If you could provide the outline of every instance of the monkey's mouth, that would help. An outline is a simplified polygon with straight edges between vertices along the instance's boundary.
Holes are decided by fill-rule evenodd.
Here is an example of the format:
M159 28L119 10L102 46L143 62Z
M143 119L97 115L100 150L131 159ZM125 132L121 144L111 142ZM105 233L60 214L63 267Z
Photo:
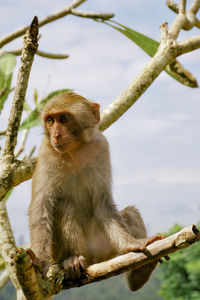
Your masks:
M64 153L65 152L66 152L68 147L68 143L58 143L60 144L55 144L53 145L55 150L58 152Z

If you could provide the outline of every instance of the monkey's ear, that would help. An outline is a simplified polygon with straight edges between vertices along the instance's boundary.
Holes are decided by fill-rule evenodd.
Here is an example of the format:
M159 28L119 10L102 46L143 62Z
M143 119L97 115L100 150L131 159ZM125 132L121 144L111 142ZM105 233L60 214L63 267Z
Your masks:
M92 108L93 110L93 114L95 118L96 124L98 124L100 120L100 110L99 112L100 105L97 103L91 103Z

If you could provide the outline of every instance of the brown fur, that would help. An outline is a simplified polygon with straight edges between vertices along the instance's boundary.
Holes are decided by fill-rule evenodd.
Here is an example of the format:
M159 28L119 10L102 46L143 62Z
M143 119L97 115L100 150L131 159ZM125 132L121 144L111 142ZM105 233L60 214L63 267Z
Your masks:
M31 247L41 264L58 263L66 270L66 274L73 278L78 278L86 265L104 261L117 255L133 251L143 251L148 240L144 223L136 207L130 206L119 212L113 201L111 187L111 170L108 144L104 136L95 127L99 120L99 105L88 101L84 98L73 93L64 93L51 99L44 109L42 115L45 134L39 152L37 164L33 178L32 200L29 209L29 222L31 238ZM133 290L140 288L147 280L156 264L133 271L128 271L127 278L129 287ZM70 114L69 122L62 124L59 120L62 113ZM48 126L47 121L49 116L53 118L53 123ZM77 135L72 134L75 128L80 130Z

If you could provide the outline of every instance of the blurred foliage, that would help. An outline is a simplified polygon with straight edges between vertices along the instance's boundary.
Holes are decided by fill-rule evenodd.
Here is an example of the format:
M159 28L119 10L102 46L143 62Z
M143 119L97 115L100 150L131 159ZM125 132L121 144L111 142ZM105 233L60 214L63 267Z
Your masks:
M9 54L5 54L1 56L0 57L0 99L0 111L2 110L5 102L9 94L11 89L12 73L13 70L16 64L16 59L15 55Z
M74 288L65 291L53 297L53 299L58 300L64 299L71 300L78 300L82 299L89 300L123 300L121 299L128 300L163 300L162 296L158 296L158 292L160 285L159 281L157 278L156 273L158 272L158 268L153 274L150 281L146 284L143 288L136 292L132 292L127 288L124 279L123 281L123 276L119 276L115 277L96 283L91 284L78 288ZM10 282L4 287L4 289L0 291L0 300L14 300L16 299L14 287L13 287Z
M161 281L161 288L159 294L166 300L199 300L200 298L200 244L196 243L190 247L171 254L171 258L170 262L166 262L160 265L160 270L159 277ZM168 231L167 235L170 235L178 231L182 228L180 225L176 224ZM200 226L200 223L197 225Z

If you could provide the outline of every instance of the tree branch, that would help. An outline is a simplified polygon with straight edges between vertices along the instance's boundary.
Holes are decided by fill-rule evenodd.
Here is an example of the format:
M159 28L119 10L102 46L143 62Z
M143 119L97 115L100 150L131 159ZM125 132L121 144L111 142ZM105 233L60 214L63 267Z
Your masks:
M77 16L85 18L93 18L98 19L107 20L115 16L113 15L115 14L109 13L104 13L88 12L82 11L74 9L71 9L71 14Z
M42 57L52 59L65 59L69 57L69 55L67 54L62 54L50 53L42 51L37 50L35 54ZM15 49L17 50L4 51L0 52L3 54L6 53L15 54L13 55L19 56L21 55L22 49Z
M3 271L0 275L0 290L6 285L10 277L9 276L8 270L7 269Z
M62 290L74 287L78 287L114 276L123 273L130 269L136 269L144 265L161 258L162 257L192 245L192 244L200 240L200 232L193 224L183 229L175 234L164 239L155 242L147 246L148 254L131 252L114 258L107 261L89 266L86 271L86 275L79 280L74 281L69 278L65 278L64 271L55 275L51 272L47 272L51 275L49 279L43 279L37 271L38 281L41 288L40 294L46 299ZM34 268L31 264L29 256L25 254L24 250L21 249L16 252L15 257L17 257L16 264L16 269L20 268L21 278L26 278L31 267L31 272L34 273ZM18 279L23 286L24 292L27 297L26 290L28 290L28 286L26 287L25 281L22 281L18 276ZM32 297L31 300L36 300L41 299ZM21 256L19 255L19 251L21 252Z
M188 25L190 28L195 25L192 22L188 17L192 13L194 16L194 12L198 11L200 4L200 0L194 0L191 7L186 14L181 13L185 11L184 1L181 2L180 12L172 24L168 32L167 24L163 23L161 26L161 41L158 49L155 55L145 67L142 71L122 93L114 100L107 106L101 114L101 120L98 128L103 131L122 116L138 99L147 89L165 68L175 60L179 56L184 53L200 48L200 35L195 37L189 38L182 42L177 42L176 39L181 29L185 29Z
M27 139L29 131L29 129L25 129L22 134L20 142L19 148L16 153L15 155L16 159L24 150L25 143Z
M6 203L2 200L0 203L0 251L3 259L6 265L7 271L8 269L9 276L13 283L17 291L17 294L20 295L19 299L21 300L25 300L19 283L16 274L16 268L15 266L11 266L11 262L10 255L15 252L16 246L15 241L11 227L6 207Z
M74 11L72 12L73 8L74 9L86 1L87 0L74 0L73 2L63 9L42 19L39 22L39 27L41 27L47 24L71 14L75 14ZM0 48L17 38L21 36L25 33L28 28L27 26L26 26L0 39ZM101 15L108 18L109 15L110 17L110 18L114 15L112 14L97 14L99 17L99 19ZM92 15L91 18L94 18Z
M198 6L199 5L198 0L193 2L189 11L188 14L189 19L190 19L190 15L192 14L193 24L192 26L197 26L195 27L200 28L200 20L194 15L196 14L198 9L199 9ZM174 12L177 14L179 13L180 7L180 6L175 3L172 1L166 1L166 5ZM182 29L188 30L192 28L190 26L186 26L187 27ZM185 14L185 9L182 10L182 8L181 9L182 12L183 10L183 14Z
M6 133L5 147L4 148L3 155L12 155L13 157L15 147L17 142L17 136L20 124L23 107L25 99L26 89L27 89L30 72L33 61L34 55L37 49L38 43L37 45L38 31L38 22L37 17L34 17L30 27L25 35L24 40L24 45L21 58L21 63L18 74L18 78L11 110L8 123L8 127Z
M0 202L4 197L9 190L10 189L15 186L31 178L36 164L36 158L27 159L23 160L13 160L13 157L9 155L5 155L0 161Z

